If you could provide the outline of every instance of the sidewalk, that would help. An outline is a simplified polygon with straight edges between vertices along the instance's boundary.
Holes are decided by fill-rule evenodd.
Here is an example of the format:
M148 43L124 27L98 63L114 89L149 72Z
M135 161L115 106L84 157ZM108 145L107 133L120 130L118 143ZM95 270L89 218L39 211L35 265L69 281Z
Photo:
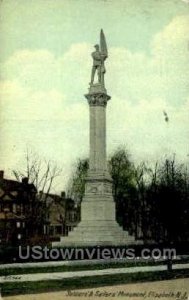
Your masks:
M124 263L129 262L129 260L125 258L119 259L115 259L111 258L113 259L105 259L79 260L73 260L55 261L35 262L25 262L4 264L0 264L0 269L18 268L29 268L34 267L38 268L45 267L67 266L89 265L94 265L115 263ZM146 262L146 260L141 258L137 258L136 261L137 262ZM159 259L158 262L161 262L166 260L162 258L163 259ZM150 259L147 261L152 262L155 260Z
M160 265L158 266L143 266L139 267L119 268L113 268L97 270L81 271L60 272L48 273L27 274L15 275L0 276L0 283L11 282L22 282L35 281L56 280L60 280L68 278L77 278L79 277L98 276L114 274L126 274L142 272L150 272L163 271L167 270L167 266L165 265ZM189 269L189 263L187 264L177 264L173 265L173 270L178 269Z
M181 296L177 299L180 299L186 295L187 300L189 293L189 278L184 279L180 279L161 281L142 283L133 284L129 284L110 286L97 288L77 290L64 291L43 293L38 294L22 295L6 297L5 300L69 300L77 300L82 299L89 300L93 299L94 300L114 299L131 300L142 300L146 299L151 300L163 299L170 300L176 300L179 292ZM158 297L161 292L162 297ZM144 299L144 294L146 296ZM164 298L163 296L164 292Z
M65 266L69 266L88 265L94 265L115 263L124 263L129 262L129 260L125 258L119 259L110 258L112 259L105 259L79 260L71 260L55 261L35 262L24 262L16 263L0 264L0 269L7 269L12 268L10 269L17 268L30 268L37 267L35 268L48 267ZM146 262L146 259L143 259L139 257L137 257L135 261L139 263L140 262ZM176 259L189 258L189 255L184 255L186 256L178 256L178 258ZM165 258L161 258L157 260L159 261L157 262L166 262ZM154 259L149 259L148 262L156 262L158 261L152 260Z

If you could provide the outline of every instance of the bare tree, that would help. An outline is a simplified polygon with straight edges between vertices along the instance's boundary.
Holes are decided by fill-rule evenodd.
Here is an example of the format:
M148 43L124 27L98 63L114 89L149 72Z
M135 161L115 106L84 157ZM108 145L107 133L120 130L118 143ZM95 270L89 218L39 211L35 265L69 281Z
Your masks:
M27 149L25 156L25 167L21 170L13 170L13 174L18 181L22 181L23 178L28 177L28 183L32 184L36 187L37 193L33 199L29 204L29 208L26 212L26 217L28 225L27 227L29 236L41 235L44 231L44 226L48 224L48 217L51 203L48 203L48 198L51 191L53 187L55 179L60 175L62 170L57 165L54 161L44 159L30 149Z
M39 198L43 196L43 197L48 196L53 186L54 180L61 174L62 170L62 169L58 167L56 163L54 161L48 160L42 158L36 153L32 150L27 148L25 156L25 168L22 170L13 170L13 173L15 177L18 181L22 181L22 178L27 177L29 183L34 184L34 185L39 193L40 190Z

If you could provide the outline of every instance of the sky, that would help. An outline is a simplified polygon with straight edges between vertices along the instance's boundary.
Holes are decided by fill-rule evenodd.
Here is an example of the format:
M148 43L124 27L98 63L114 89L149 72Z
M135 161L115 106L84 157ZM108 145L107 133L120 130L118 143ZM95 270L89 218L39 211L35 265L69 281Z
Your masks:
M89 145L89 114L87 101L84 96L88 91L92 63L91 54L94 44L99 42L100 29L103 28L107 41L109 56L106 62L106 71L105 80L108 93L111 97L107 107L107 151L109 156L120 146L126 147L131 154L132 159L137 163L145 161L151 164L175 153L178 160L188 163L189 157L189 67L189 2L184 0L24 0L5 0L0 2L0 169L4 169L6 178L13 178L12 169L25 169L24 156L27 148L33 149L42 158L56 162L63 170L62 175L56 180L53 192L59 192L65 189L78 158L88 157ZM164 111L168 114L169 122L165 122Z

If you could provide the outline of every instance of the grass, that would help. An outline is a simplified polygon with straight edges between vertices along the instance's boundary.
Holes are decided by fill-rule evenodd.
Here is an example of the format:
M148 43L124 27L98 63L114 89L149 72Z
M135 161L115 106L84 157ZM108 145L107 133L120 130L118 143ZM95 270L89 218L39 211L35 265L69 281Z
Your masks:
M166 261L147 261L149 260L143 261L135 261L130 261L114 262L98 264L75 265L54 266L32 267L20 267L4 269L0 269L0 276L16 275L25 274L45 273L62 272L68 272L90 270L98 270L112 268L123 268L130 267L149 266L162 265L166 265ZM174 264L177 263L189 263L189 259L185 260L173 260Z
M123 262L95 264L77 265L73 265L67 266L69 265L59 266L52 266L45 267L47 266L41 267L31 267L25 268L21 267L4 269L0 269L0 276L16 275L25 274L43 273L64 272L68 272L90 270L98 270L112 268L119 268L145 266L163 265L166 263L163 261L160 262L156 261L146 261L142 262L132 261L128 262L127 260L127 262Z
M174 270L170 272L168 271L151 272L127 274L115 274L99 276L88 277L82 278L77 278L58 280L54 280L34 282L26 282L8 283L4 283L0 285L2 293L2 296L37 293L53 291L65 290L74 289L81 289L112 285L133 283L142 282L146 282L164 280L171 279L184 278L189 277L189 270Z

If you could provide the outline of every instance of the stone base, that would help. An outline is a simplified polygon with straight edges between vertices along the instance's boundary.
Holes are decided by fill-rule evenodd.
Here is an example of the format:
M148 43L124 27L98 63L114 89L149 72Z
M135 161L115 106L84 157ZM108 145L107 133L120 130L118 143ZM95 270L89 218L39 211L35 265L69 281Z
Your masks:
M73 231L69 232L68 236L60 238L60 242L55 242L51 245L54 247L85 246L109 246L138 244L134 237L130 235L119 226L115 219L116 212L115 211L115 203L113 199L112 192L112 180L109 174L106 170L102 172L95 172L90 170L87 177L86 181L85 190L85 195L81 204L81 222L75 227Z
M62 237L60 238L60 242L53 242L52 247L87 246L108 246L125 245L138 244L134 237L128 234L128 232L123 230L118 224L115 220L115 204L112 197L109 195L103 195L102 199L99 196L98 200L91 197L90 201L88 197L83 199L81 210L81 218L82 220L74 230L70 232L68 236Z
M104 93L106 94L107 92L104 86L100 83L96 83L95 84L91 84L90 83L89 94Z
M117 223L116 221L102 221L81 221L77 227L73 231L69 232L69 236L61 237L60 242L53 242L52 247L76 246L108 246L129 245L133 245L138 243L133 236L130 236L127 231L123 231L121 227Z

